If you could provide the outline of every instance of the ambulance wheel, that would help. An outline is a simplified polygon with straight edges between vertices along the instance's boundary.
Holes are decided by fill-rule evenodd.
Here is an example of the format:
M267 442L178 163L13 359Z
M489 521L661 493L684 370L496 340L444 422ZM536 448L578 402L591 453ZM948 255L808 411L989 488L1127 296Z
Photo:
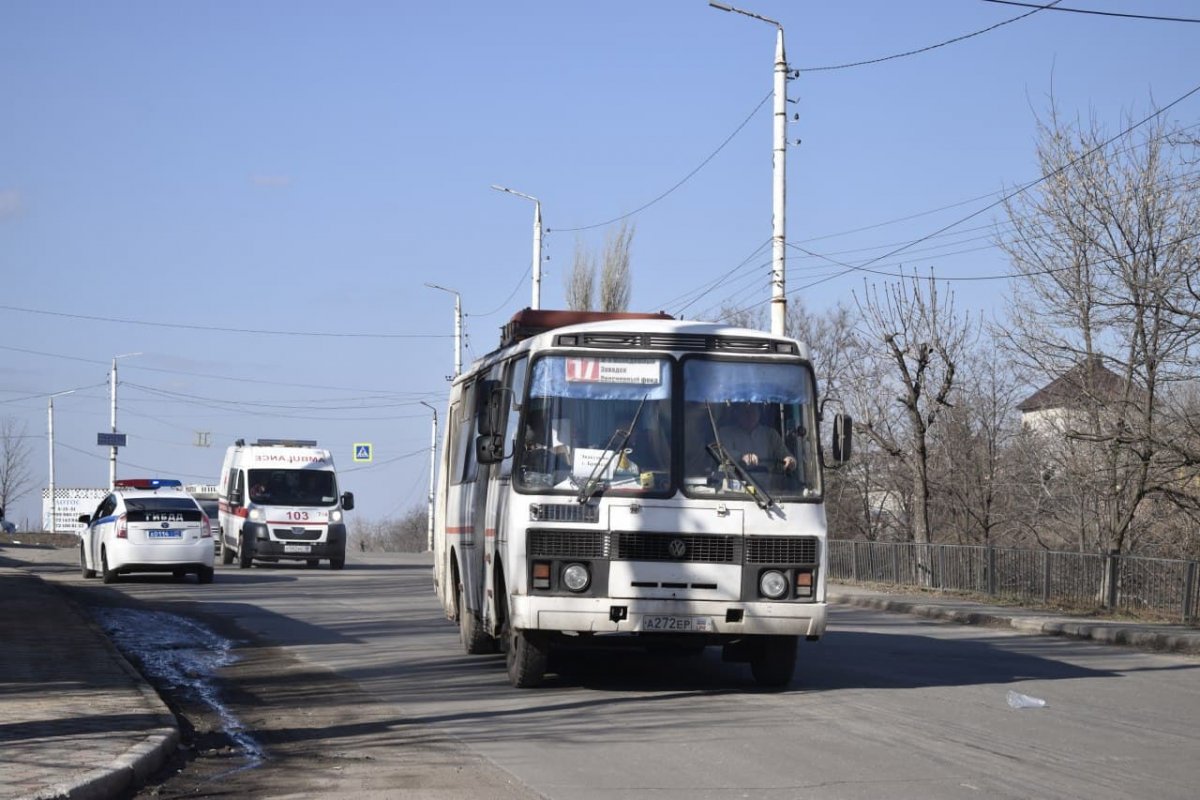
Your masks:
M253 558L252 553L248 551L246 539L244 534L239 536L237 553L238 559L238 565L240 569L245 569L251 566Z
M222 538L221 549L221 560L222 564L227 566L232 564L234 560L234 552L230 546Z
M345 562L345 557L343 554L342 556L336 557L330 559L330 568L333 570L339 570L343 569Z
M765 688L783 689L792 681L796 666L798 637L785 635L762 636L762 641L756 649L750 660L751 671L756 683Z
M310 568L316 568L319 564L319 559L311 558L306 560L306 565Z
M95 569L89 569L87 565L85 549L82 542L80 545L80 567L82 577L86 579L93 578L97 575Z

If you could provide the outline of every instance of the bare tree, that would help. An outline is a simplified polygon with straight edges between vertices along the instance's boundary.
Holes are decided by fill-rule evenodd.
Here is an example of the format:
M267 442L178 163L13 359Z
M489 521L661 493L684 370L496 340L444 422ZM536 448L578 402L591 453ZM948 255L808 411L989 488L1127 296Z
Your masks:
M994 544L1003 535L1008 545L1017 545L1020 531L1019 521L1024 504L1016 502L1012 488L1014 484L1013 446L1022 431L1016 408L1025 393L1013 373L1011 362L999 356L992 346L982 346L965 351L956 374L957 402L945 412L943 422L933 434L931 481L934 515L940 529L945 529L962 544Z
M600 276L600 310L617 312L628 310L631 293L631 247L635 229L623 222L615 233L611 231L606 234Z
M1054 447L1043 446L1043 463L1034 466L1043 476L1045 490L1055 498L1053 523L1071 533L1081 549L1126 549L1134 522L1144 516L1151 499L1196 507L1194 454L1200 454L1182 396L1197 383L1200 299L1189 285L1198 257L1196 238L1200 230L1200 180L1170 143L1175 133L1160 120L1111 138L1096 124L1066 124L1052 106L1046 120L1038 120L1038 155L1044 179L1035 190L1017 195L1006 205L1012 233L999 239L1018 279L1013 284L1005 346L1038 385L1069 376L1070 393L1054 421Z
M588 311L593 309L593 302L595 291L596 267L594 258L587 250L581 240L577 239L575 245L573 265L565 277L565 290L567 307L572 310L581 311Z
M31 472L31 448L24 423L19 424L15 418L5 417L0 422L0 506L7 514L11 509L11 504L30 492L33 487L33 478Z
M427 544L427 509L423 504L409 508L397 519L387 518L380 520L357 520L350 534L350 547L363 552L423 552Z
M930 542L930 433L950 404L950 395L955 388L956 372L969 338L969 323L954 312L953 297L943 306L933 277L923 281L915 276L885 285L882 297L877 287L867 287L862 298L856 297L863 320L864 363L874 362L874 391L862 393L863 409L858 427L874 443L902 467L911 481L910 510L910 533L914 542Z

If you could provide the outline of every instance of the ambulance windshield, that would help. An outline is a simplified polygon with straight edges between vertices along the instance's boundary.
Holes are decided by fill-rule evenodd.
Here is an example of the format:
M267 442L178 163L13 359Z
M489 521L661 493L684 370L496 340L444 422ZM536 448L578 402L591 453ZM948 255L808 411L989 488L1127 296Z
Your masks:
M268 469L250 469L248 482L250 502L260 505L291 506L331 506L337 503L337 491L334 471L327 470Z

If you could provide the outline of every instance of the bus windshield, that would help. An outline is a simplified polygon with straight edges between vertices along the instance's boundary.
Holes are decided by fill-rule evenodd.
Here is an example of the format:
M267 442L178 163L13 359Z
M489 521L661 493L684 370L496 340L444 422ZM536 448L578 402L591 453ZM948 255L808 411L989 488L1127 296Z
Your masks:
M533 491L551 490L626 493L662 492L671 488L671 393L673 362L666 358L583 357L550 355L536 360L533 367L524 429L519 436L518 487Z
M691 358L684 361L683 431L683 490L690 495L713 495L739 497L764 490L775 500L817 499L821 492L811 371L804 363L769 363Z
M669 358L547 355L533 362L523 426L517 441L516 487L524 491L573 493L584 499L600 492L611 494L670 494L680 487L690 496L716 496L734 499L815 500L820 494L811 370L801 362L722 360L701 356L685 357L680 364ZM673 397L674 373L682 367L683 397Z

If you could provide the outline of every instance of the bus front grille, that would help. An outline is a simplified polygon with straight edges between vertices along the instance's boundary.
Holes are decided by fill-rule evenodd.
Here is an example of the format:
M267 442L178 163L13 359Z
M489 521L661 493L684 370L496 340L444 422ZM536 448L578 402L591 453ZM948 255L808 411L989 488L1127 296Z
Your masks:
M818 543L816 537L751 536L746 538L746 564L816 564L818 560Z
M613 558L626 561L661 561L715 563L738 563L740 554L737 545L738 537L722 535L708 535L632 532L613 532L614 544Z
M605 558L609 556L608 535L602 531L579 531L529 530L528 535L528 556L540 558Z

